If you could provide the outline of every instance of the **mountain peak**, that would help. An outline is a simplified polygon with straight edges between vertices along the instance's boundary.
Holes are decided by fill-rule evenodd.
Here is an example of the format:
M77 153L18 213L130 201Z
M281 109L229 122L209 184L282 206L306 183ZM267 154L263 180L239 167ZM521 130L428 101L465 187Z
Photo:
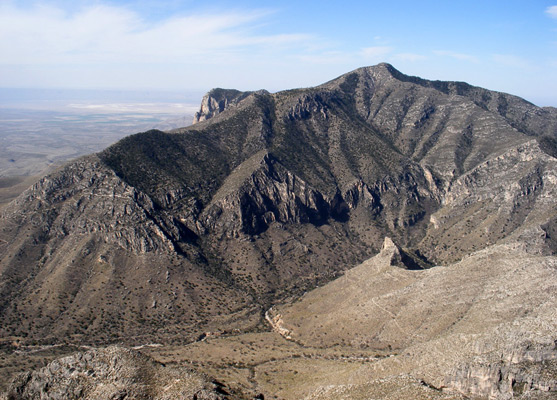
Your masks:
M367 72L372 74L376 80L385 81L393 79L405 81L408 77L396 69L395 67L388 63L379 63L379 64L372 66L362 68L368 71Z
M394 66L388 63L384 62L372 66L364 67L365 68L375 71L383 71L387 72L391 74L401 74Z
M397 69L391 64L384 62L371 66L363 67L356 70L353 72L359 72L360 74L364 74L371 75L377 84L378 83L387 82L393 80L404 82L408 82L420 84L423 84L429 81L413 76L407 75L401 72Z

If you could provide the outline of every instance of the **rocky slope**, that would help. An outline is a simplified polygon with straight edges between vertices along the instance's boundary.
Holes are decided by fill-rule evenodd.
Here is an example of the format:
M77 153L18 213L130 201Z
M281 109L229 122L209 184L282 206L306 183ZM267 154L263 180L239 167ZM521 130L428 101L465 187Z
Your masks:
M182 399L217 400L231 399L236 397L230 395L222 385L210 381L208 377L188 369L167 367L135 351L115 346L93 350L55 360L40 370L22 374L16 378L2 398L8 400L31 399L85 399L90 400L103 399L146 399L159 400Z
M102 343L189 342L207 332L238 332L252 330L264 323L265 311L275 303L291 299L334 278L377 253L387 235L400 249L395 263L407 270L393 275L397 277L439 264L464 263L467 256L497 245L534 257L552 256L557 249L557 210L555 203L557 176L557 109L537 107L517 97L456 82L428 81L402 74L387 63L354 71L317 87L272 93L216 89L205 95L193 126L168 132L151 131L129 136L100 153L76 160L38 182L0 212L0 336L5 343ZM361 339L366 346L414 346L414 336L402 336L395 324L376 337ZM447 330L442 318L432 318L431 332ZM394 279L373 283L384 291L401 283ZM442 310L424 306L419 315L434 315ZM345 341L360 341L357 328ZM467 286L455 276L455 284ZM408 330L427 328L408 325Z
M304 346L331 346L345 344L358 348L388 349L394 352L391 357L353 370L343 379L356 385L351 389L357 394L370 378L385 379L403 374L446 393L461 393L476 398L552 398L557 396L557 322L556 305L557 261L555 257L528 254L509 245L497 245L470 255L457 264L420 271L404 270L391 264L399 257L397 247L388 238L380 254L347 272L343 277L309 293L293 304L274 308L275 321L280 321L282 333L287 332L288 338ZM329 394L320 393L316 398L336 398L329 389ZM340 385L344 395L350 398L350 391Z

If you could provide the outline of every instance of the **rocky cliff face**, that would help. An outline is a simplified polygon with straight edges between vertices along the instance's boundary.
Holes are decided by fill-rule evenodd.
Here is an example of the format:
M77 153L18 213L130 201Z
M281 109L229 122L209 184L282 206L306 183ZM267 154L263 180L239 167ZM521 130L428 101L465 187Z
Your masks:
M463 366L452 371L450 375L445 378L445 386L451 390L467 394L474 397L496 399L529 398L552 398L557 396L557 353L554 347L549 349L542 349L535 351L522 352L518 351L506 356L504 360L488 363L477 362L473 364Z
M287 170L268 154L256 154L253 158L240 165L238 169L234 170L214 196L201 217L202 223L207 231L215 232L219 231L230 237L239 237L241 233L254 235L264 232L273 222L286 223L311 223L315 225L321 224L327 221L335 211L332 207L332 201ZM255 169L249 169L254 164Z
M194 114L193 124L212 118L225 110L231 106L237 104L242 100L249 95L249 92L241 92L237 90L229 89L213 89L203 97L199 111Z
M446 251L443 261L456 261L466 254L478 250L484 246L500 242L521 242L531 253L552 254L555 247L555 236L547 233L554 226L555 212L554 199L557 192L556 159L543 152L535 139L503 152L484 162L452 181L443 198L443 206L436 212L431 215L429 228L420 246L428 257L433 257L439 246Z

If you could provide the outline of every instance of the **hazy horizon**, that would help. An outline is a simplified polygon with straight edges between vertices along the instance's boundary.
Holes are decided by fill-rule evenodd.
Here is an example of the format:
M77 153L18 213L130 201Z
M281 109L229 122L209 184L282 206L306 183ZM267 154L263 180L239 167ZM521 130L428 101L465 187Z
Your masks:
M131 134L155 128L163 130L167 130L191 124L194 112L198 110L201 97L197 98L199 94L149 91L58 90L50 89L0 89L0 178L42 175L50 169L79 156L100 151L120 139Z
M152 91L105 90L83 89L0 88L0 115L2 110L19 109L70 112L109 112L120 113L130 111L158 113L191 113L197 111L204 93L193 91L188 92Z
M478 86L519 96L540 106L557 106L557 0L440 2L429 0L418 2L403 0L388 3L362 0L341 3L301 2L290 0L268 3L249 0L202 3L189 0L86 0L75 2L64 0L5 0L0 5L0 88L136 91L203 92L215 87L249 90L267 89L272 92L301 87L315 86L359 67L388 62L403 73L433 80L463 81Z
M174 113L182 111L187 114L196 112L199 108L202 98L211 89L203 90L185 90L181 91L149 90L95 89L40 88L8 88L0 87L0 116L3 110L15 109L24 110L37 110L68 112L88 112L109 112L119 113L130 111L160 113ZM557 103L552 103L551 99L543 98L532 98L521 96L517 93L505 92L509 94L518 96L540 107L557 107ZM295 89L294 87L283 90Z

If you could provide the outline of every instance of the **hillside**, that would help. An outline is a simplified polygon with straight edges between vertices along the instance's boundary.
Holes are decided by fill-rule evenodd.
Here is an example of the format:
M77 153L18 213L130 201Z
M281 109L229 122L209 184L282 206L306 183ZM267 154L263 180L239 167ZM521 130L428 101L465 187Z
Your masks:
M205 96L192 126L167 132L154 130L129 136L103 151L72 162L43 178L0 211L0 335L4 347L38 345L105 345L110 343L188 345L200 337L248 334L268 330L264 313L273 306L291 303L310 290L339 278L294 304L285 321L299 343L311 347L360 346L368 350L415 349L446 337L451 347L462 330L476 330L476 325L459 325L460 318L480 318L466 308L485 296L487 309L506 294L516 307L499 315L491 327L514 323L525 309L538 311L535 321L550 320L539 299L525 296L532 287L521 285L501 291L467 287L493 273L493 282L503 282L523 267L522 281L532 274L532 282L542 279L548 290L555 287L552 257L557 249L557 109L540 108L517 97L456 82L429 81L404 75L386 63L359 69L317 87L272 93L214 89ZM378 254L387 236L400 248L395 271L357 278L356 286L342 284L364 267L343 273ZM308 298L326 290L336 293L318 302L315 315L329 314L330 322L307 321ZM371 297L353 300L361 281L369 281ZM445 305L457 300L459 291L464 292L451 317L441 318ZM379 317L371 312L379 298L389 300L380 307L392 311ZM437 387L444 377L423 367L420 373L436 375L426 381ZM351 315L358 315L359 327L339 322ZM418 297L424 301L420 308L404 307ZM397 373L413 374L414 368L399 368ZM495 254L493 263L481 261L485 255ZM358 302L370 312L356 313ZM446 336L455 323L455 336Z
M352 347L390 350L394 356L357 368L342 378L356 384L351 389L331 387L328 395L320 394L314 398L336 398L332 393L339 389L351 399L367 383L366 375L377 379L408 374L446 392L462 392L473 397L508 398L525 394L542 396L551 388L555 396L557 348L555 344L557 321L554 310L557 301L555 289L557 258L530 254L511 245L497 245L472 254L456 264L419 271L404 270L392 263L399 253L392 241L386 239L384 248L379 255L350 270L341 278L304 295L297 303L272 309L275 318L280 315L281 327L290 339L305 346L331 347L348 344Z

